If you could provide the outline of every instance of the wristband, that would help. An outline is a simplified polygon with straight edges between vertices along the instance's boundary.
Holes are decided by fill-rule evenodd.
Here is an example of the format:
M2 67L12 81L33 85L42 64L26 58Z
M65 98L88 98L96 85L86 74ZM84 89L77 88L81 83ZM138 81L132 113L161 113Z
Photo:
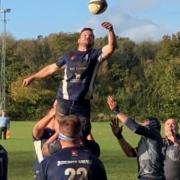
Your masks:
M120 113L120 109L118 105L116 107L115 106L113 110L112 108L113 113L116 115Z
M123 139L123 135L122 135L121 131L118 131L117 135L116 133L115 135L118 140Z

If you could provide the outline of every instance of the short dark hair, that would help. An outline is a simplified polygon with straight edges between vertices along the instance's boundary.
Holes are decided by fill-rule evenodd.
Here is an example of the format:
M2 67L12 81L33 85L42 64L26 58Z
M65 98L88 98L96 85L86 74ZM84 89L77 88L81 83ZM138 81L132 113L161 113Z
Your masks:
M75 138L79 136L80 135L81 125L80 119L75 115L66 115L68 116L64 116L60 119L62 120L59 120L60 129L60 133L61 133L66 136L71 138Z
M88 27L84 27L80 32L79 35L80 35L85 31L90 31L93 35L93 37L95 37L94 34L93 29Z
M80 34L85 31L91 31L93 34L93 29L88 27L84 27L80 32Z
M150 121L149 126L158 130L159 132L161 129L161 125L159 120L158 119L158 118L150 116L150 117L145 118Z

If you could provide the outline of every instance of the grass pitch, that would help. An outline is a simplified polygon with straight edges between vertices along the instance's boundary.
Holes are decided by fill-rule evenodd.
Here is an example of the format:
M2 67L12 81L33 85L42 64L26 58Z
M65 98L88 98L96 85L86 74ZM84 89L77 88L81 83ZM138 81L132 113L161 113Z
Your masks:
M0 143L5 147L8 152L9 162L9 180L33 180L33 173L32 169L35 156L33 144L32 139L32 128L35 122L11 122L11 131L12 135L11 139L5 141L0 139ZM94 136L96 140L99 144L101 148L101 156L100 158L103 162L106 169L109 180L133 180L137 179L137 167L136 158L129 158L125 156L120 147L117 140L115 138L112 133L108 122L99 123L92 123L92 131ZM138 136L129 131L128 129L124 128L123 133L126 138L131 145L136 146L138 141Z

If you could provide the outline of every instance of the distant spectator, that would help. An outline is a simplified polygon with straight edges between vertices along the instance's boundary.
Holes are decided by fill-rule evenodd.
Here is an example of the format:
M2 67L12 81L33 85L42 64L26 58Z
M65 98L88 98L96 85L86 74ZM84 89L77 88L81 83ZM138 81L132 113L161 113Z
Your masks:
M178 132L178 124L177 120L173 119L167 119L165 122L164 131L165 137L163 138L164 146L163 151L165 155L164 169L165 173L166 180L180 180L180 135Z
M2 136L5 141L7 138L7 132L8 126L10 122L9 123L9 119L6 115L5 117L5 111L2 111L0 115L0 139L2 139Z

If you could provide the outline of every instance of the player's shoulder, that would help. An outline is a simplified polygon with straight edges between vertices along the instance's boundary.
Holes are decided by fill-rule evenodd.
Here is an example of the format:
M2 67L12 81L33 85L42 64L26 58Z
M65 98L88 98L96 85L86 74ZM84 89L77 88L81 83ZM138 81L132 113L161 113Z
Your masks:
M91 152L97 157L101 156L100 155L100 147L98 143L92 140L88 140L84 141L84 143L82 144L82 148L83 148L90 151Z
M42 162L41 161L42 166L47 166L45 165L51 164L52 165L54 161L55 163L57 159L58 160L61 156L60 150L61 151L60 149L59 151L55 152L49 156L45 157Z
M75 50L72 50L68 51L58 57L56 64L57 66L58 64L58 62L66 61L77 51Z
M98 54L102 53L102 48L92 48L90 51L90 53L94 54Z
M69 159L67 158L72 159L76 158L79 159L84 159L91 160L93 162L98 161L98 158L90 151L89 150L82 147L69 147L71 148L66 148L62 149L59 153L59 156L61 156L61 159Z
M79 53L79 51L75 49L71 50L65 53L64 56L65 57L70 59L73 58L73 57L78 55Z
M46 161L53 161L55 159L59 159L63 160L76 158L83 159L91 159L92 161L97 159L97 158L93 153L86 149L81 147L66 147L68 148L64 148L59 150L50 156L46 158Z

